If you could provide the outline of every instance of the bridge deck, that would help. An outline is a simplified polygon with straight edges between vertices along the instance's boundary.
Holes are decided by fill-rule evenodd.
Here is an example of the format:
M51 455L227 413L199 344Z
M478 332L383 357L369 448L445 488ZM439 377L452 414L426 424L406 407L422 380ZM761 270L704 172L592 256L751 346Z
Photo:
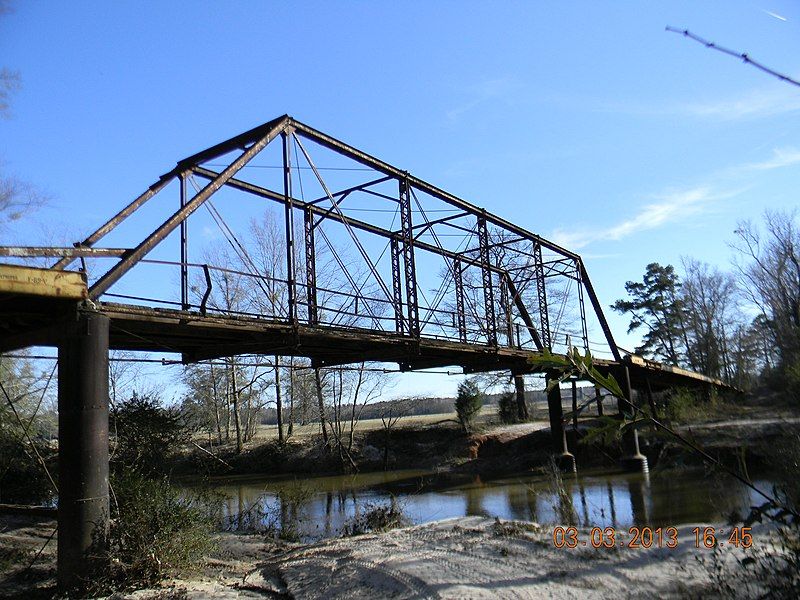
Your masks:
M241 354L258 354L308 357L322 366L368 361L396 362L405 370L452 366L462 367L467 372L507 370L517 373L529 373L535 370L526 362L533 352L527 349L496 347L423 337L417 339L393 333L326 326L308 327L246 316L204 315L198 312L101 302L94 304L94 308L111 318L109 348L129 350L178 353L187 362ZM85 297L85 284L82 274L61 272L61 277L54 279L52 271L27 268L24 272L3 264L0 271L0 352L31 345L53 346L58 344L59 333L66 321L74 318L78 299ZM727 387L723 382L686 370L633 356L625 356L622 363L595 358L595 365L603 372L613 372L624 365L629 366L633 387L658 387L712 385ZM19 277L1 276L12 272L26 280L32 276L37 285L22 285ZM35 277L40 270L51 278Z

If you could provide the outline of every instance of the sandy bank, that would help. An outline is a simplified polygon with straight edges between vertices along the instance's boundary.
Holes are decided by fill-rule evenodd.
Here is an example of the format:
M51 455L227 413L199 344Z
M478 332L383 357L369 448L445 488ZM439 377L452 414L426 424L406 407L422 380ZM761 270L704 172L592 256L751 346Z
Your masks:
M205 564L201 575L167 581L162 588L112 596L116 598L296 598L300 599L451 598L644 598L697 597L714 591L706 567L698 556L710 564L712 550L696 549L692 524L679 527L677 548L632 549L625 545L593 550L590 543L571 549L554 547L552 526L475 517L465 517L369 535L328 540L308 545L278 546L258 535L219 534L220 553ZM48 548L37 567L49 582L40 580L27 589L23 581L0 586L3 593L22 593L29 597L44 597L54 583L54 548ZM48 523L39 522L35 527L15 530L16 541L23 541L25 532L38 542L48 529ZM725 547L720 553L726 565L734 566L736 554L744 551ZM766 544L766 533L754 531L755 544ZM589 529L580 529L580 540L589 540ZM3 541L7 543L11 532L6 529ZM627 528L622 534L627 542Z

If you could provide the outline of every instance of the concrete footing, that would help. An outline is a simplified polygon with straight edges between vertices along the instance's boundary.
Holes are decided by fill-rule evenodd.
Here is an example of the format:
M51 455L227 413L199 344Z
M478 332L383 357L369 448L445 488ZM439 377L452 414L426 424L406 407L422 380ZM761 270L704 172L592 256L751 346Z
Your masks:
M649 467L647 457L641 454L626 456L620 459L620 464L626 472L641 472L649 475Z

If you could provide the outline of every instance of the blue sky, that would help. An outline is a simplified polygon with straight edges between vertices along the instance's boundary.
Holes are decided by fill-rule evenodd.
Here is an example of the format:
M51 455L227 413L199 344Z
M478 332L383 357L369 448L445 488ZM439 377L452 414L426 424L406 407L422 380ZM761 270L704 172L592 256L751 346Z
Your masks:
M623 296L625 280L640 278L647 262L677 263L686 254L727 268L732 253L726 246L739 219L758 219L766 208L794 208L800 181L800 90L664 29L671 24L742 52L786 74L800 77L800 6L791 2L389 2L12 2L13 13L0 18L0 65L20 72L23 86L13 97L11 118L0 121L0 154L4 171L41 187L51 198L49 206L0 235L9 243L71 242L83 236L185 156L285 112L487 209L582 253L604 306ZM418 392L455 386L421 375L407 385ZM624 335L627 319L607 312L621 345L636 343Z

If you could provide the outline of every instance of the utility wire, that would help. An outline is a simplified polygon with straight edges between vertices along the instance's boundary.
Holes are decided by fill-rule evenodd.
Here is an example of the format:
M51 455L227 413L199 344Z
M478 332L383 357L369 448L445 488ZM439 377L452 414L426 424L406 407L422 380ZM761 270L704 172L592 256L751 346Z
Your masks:
M702 44L706 47L715 50L733 57L742 59L744 63L749 64L758 69L787 83L800 87L800 81L797 80L778 72L750 58L748 54L735 51L718 45L692 33L687 29L679 29L671 26L667 26L665 31L676 33Z
M182 361L178 360L146 358L128 358L110 357L109 361L116 362L158 364L164 366L185 365ZM372 367L364 367L364 371L383 373L401 373L412 372L416 374L429 374L462 375L463 372L444 370L425 370L403 371L395 369ZM57 356L41 355L21 355L5 354L6 357L13 358L36 360L58 360ZM252 367L275 367L274 363L269 362L255 363L247 363L239 362L237 366ZM281 364L280 367L292 370L309 370L316 367L305 365L287 365ZM361 371L360 367L335 366L337 367L320 367L350 371ZM222 365L226 363L212 360L200 361L192 364L213 365Z

